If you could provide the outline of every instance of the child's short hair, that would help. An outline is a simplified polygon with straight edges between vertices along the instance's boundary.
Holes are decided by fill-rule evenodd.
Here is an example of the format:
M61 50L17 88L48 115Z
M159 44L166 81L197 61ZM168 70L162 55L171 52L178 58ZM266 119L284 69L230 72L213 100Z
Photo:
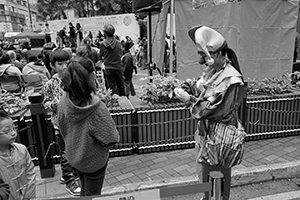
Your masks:
M1 109L0 110L0 121L2 121L2 120L11 118L9 114L5 111Z
M37 57L39 57L37 58L42 60L44 57L42 53L39 53Z
M36 55L29 55L28 58L28 62L36 62L38 59Z
M0 66L2 64L6 64L10 63L11 60L8 54L7 53L3 54L0 58Z
M55 49L57 50L52 51L50 57L50 61L53 66L54 66L56 62L61 62L66 61L70 59L70 56L68 52L64 50L60 49Z

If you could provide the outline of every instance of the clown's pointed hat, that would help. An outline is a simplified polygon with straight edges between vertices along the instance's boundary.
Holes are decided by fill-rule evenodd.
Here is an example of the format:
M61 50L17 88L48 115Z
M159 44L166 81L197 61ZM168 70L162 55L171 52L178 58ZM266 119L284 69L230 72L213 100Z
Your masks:
M199 50L206 54L207 58L207 64L210 65L214 63L214 61L211 57L210 53L208 52L215 52L219 51L226 45L226 41L224 37L218 32L213 29L206 26L198 25L193 27L188 31L188 34L193 41L197 46Z

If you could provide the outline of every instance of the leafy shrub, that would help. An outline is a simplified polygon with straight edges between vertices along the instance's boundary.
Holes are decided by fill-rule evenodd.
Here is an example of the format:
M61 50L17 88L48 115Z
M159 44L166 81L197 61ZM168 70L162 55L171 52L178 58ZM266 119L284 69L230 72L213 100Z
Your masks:
M263 80L252 79L248 79L247 84L247 94L251 96L258 95L271 95L282 94L293 93L298 90L299 92L300 90L300 73L296 71L296 73L289 74L285 74L280 77L276 77L261 79Z
M30 103L28 100L27 96L23 94L20 95L20 94L17 95L13 93L10 93L4 90L1 90L1 87L0 90L0 109L4 110L11 115L13 115L17 113L27 109Z
M252 79L247 79L247 92L248 96L265 95L271 95L293 93L296 91L300 92L300 72L296 72L291 74L285 74L280 77L267 78L262 80ZM179 101L174 94L174 88L179 87L184 82L173 76L165 77L158 75L151 77L143 78L143 80L148 80L152 79L152 82L148 82L147 84L140 86L143 92L140 98L144 101L150 103L160 103L164 102Z
M150 77L144 78L141 80L149 80L147 84L141 86L143 93L140 97L141 100L152 103L168 102L176 100L176 98L174 94L174 89L182 84L182 81L178 79L174 76L170 76L166 77L159 75L158 75ZM150 82L150 78L151 80L152 78L152 82Z
M118 101L119 97L118 95L114 94L113 94L111 89L107 89L104 87L100 87L98 91L97 90L97 94L100 98L106 105L108 107L118 107L119 105Z

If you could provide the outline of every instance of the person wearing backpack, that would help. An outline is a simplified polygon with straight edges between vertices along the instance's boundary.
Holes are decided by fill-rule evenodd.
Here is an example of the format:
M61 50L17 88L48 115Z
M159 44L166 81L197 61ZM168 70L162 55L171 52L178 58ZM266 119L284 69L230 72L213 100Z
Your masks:
M187 79L180 88L174 89L175 95L182 101L191 104L190 110L192 117L198 121L197 130L195 133L195 138L197 153L197 168L200 182L209 182L209 172L214 171L220 171L224 176L224 180L222 190L223 200L229 200L230 195L231 175L231 168L241 163L244 150L244 139L246 135L238 116L238 109L243 99L244 82L236 54L228 45L225 39L220 33L209 27L199 25L190 29L188 33L193 42L196 44L199 57L199 64L205 66L202 76L197 80ZM201 199L206 200L211 199L205 191L205 196Z
M7 75L5 76L14 75L18 76L22 75L22 72L17 67L12 64L9 55L6 53L0 57L0 76L2 76ZM1 84L1 88L4 89L9 92L15 92L17 93L21 91L21 85L18 83L12 82L8 82L10 83L3 83Z
M34 87L35 91L40 91L42 88L43 83L46 83L51 77L49 72L42 61L41 59L40 61L36 55L30 55L28 59L28 64L22 69L23 75L39 75L41 78L41 82L35 84Z

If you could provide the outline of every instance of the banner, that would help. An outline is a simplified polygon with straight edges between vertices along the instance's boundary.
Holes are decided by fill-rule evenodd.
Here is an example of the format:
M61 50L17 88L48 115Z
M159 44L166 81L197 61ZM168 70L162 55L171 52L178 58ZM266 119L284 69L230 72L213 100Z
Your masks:
M53 31L52 37L52 41L56 42L56 33L62 29L64 27L68 28L65 30L69 31L69 25L67 25L71 22L74 26L78 23L82 26L84 33L85 36L90 30L94 38L97 36L99 31L103 33L103 29L105 24L112 24L115 28L117 36L118 35L122 38L120 39L125 39L125 36L129 36L136 42L138 38L140 33L140 29L137 21L134 14L123 14L119 15L114 15L102 16L83 18L68 19L48 21L49 27L51 31Z

